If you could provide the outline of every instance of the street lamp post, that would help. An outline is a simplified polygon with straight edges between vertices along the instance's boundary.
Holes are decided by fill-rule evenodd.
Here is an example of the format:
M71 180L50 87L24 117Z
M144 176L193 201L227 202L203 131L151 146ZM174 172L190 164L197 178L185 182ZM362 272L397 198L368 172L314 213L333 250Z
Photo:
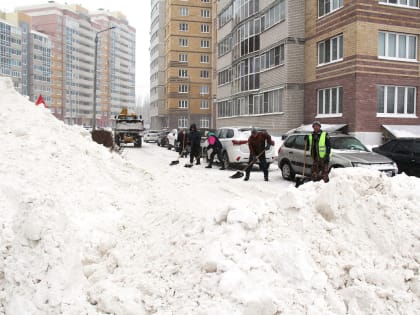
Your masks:
M96 100L97 80L97 59L98 39L98 35L103 32L116 28L116 26L113 26L97 32L96 31L95 39L95 43L94 62L94 79L93 98L93 113L92 130L93 132L96 128Z

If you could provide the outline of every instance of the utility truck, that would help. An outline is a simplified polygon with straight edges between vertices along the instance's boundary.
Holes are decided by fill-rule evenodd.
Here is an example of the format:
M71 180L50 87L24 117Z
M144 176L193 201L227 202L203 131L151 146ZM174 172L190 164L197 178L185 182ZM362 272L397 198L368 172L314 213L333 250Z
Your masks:
M132 143L136 147L141 147L142 143L142 137L144 129L144 122L141 116L134 113L129 113L127 107L123 107L119 115L115 116L115 122L114 135L115 143L119 146L122 144L127 144Z

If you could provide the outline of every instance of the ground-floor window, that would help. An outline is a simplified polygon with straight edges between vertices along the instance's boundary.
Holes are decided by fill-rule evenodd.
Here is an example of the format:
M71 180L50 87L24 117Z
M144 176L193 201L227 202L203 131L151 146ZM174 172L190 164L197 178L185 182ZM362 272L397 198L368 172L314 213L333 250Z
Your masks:
M200 128L209 128L209 119L205 118L201 118L200 121Z
M318 93L317 115L333 115L342 114L343 87L331 87L333 88L319 89L317 95Z
M180 117L178 120L178 128L187 128L188 126L188 118L186 117Z
M415 114L416 98L416 87L399 86L381 85L377 85L377 113L380 115L411 115Z

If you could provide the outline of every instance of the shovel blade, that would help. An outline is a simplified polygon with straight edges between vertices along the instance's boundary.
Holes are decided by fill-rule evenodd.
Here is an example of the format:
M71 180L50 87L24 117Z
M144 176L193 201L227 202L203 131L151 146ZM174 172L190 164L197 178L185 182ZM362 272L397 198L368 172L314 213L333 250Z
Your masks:
M233 179L237 178L240 178L244 176L244 173L240 171L237 171L236 173L230 176L230 178L235 178Z
M171 165L175 165L179 164L179 161L177 160L173 161L171 161L170 165L173 166Z
M310 181L311 179L302 175L298 175L298 173L295 178L296 184L295 182L295 187L297 188L306 182Z

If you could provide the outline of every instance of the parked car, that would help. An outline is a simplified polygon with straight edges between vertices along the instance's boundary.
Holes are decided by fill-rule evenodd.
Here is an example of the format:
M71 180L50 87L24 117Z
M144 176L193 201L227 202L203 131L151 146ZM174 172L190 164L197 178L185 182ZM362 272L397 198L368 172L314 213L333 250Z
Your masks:
M158 146L168 146L168 137L169 131L161 131L160 133L159 131L158 137L156 142Z
M168 149L175 148L176 150L177 145L178 129L172 129L168 134L167 139L168 137ZM187 130L187 128L184 129Z
M420 138L396 138L389 141L377 147L372 148L373 151L380 154L388 157L393 160L397 164L399 173L403 172L410 176L420 177Z
M267 130L262 128L256 127L251 127L222 127L217 129L216 134L221 142L223 147L222 151L223 161L225 168L227 168L232 165L249 164L249 154L248 139L251 134L251 129L255 128L259 131L265 131ZM274 160L275 156L274 148L273 144L270 149L266 151L266 160L269 166ZM202 142L203 154L204 158L208 158L210 153L205 150L207 146L207 141Z
M147 143L153 142L157 142L158 136L160 132L159 130L149 130L144 134L143 139L143 141Z
M390 159L377 153L369 151L358 139L349 135L340 133L329 134L331 143L332 152L330 159L329 168L352 167L363 167L382 171L391 176L395 175L398 171L396 164ZM283 178L291 180L295 178L295 174L302 174L304 162L305 166L304 174L309 177L311 173L312 160L310 156L309 147L306 153L306 162L304 160L305 136L309 133L296 133L288 136L283 143L278 152L278 165L281 170Z

